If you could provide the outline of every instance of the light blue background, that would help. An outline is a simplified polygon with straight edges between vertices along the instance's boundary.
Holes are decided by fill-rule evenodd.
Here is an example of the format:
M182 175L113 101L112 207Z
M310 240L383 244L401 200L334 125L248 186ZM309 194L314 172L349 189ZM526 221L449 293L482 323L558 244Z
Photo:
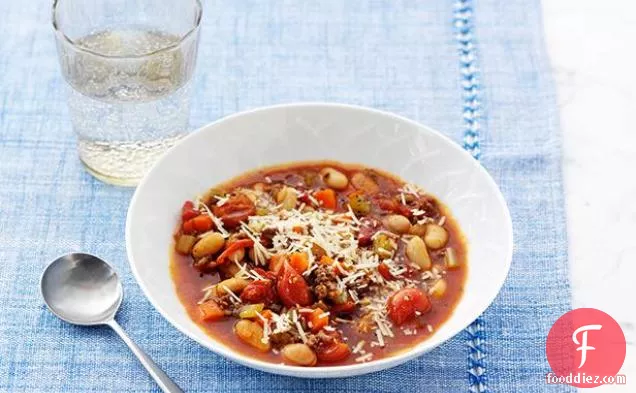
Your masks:
M130 352L105 328L80 328L65 324L50 315L42 304L37 288L40 271L53 257L72 250L99 254L114 264L123 277L126 297L118 319L131 335L185 390L193 392L249 391L412 392L464 392L470 390L468 333L464 333L427 355L391 370L363 377L326 381L312 381L267 375L224 360L179 334L149 305L132 277L124 255L124 216L132 191L101 184L84 172L77 158L54 46L49 1L1 1L0 6L0 392L145 392L158 390ZM204 3L204 16L191 125L195 128L224 115L267 104L308 100L353 103L389 110L423 122L461 142L468 125L463 115L465 100L454 17L455 2L447 0L397 1L235 1L227 0ZM566 391L565 387L544 385L548 370L543 344L550 326L569 306L560 150L554 88L542 39L540 8L537 0L457 2L468 9L467 17L475 26L470 43L475 48L481 107L480 133L482 162L500 185L513 214L516 247L511 273L503 291L484 316L480 336L485 357L481 389L496 392Z

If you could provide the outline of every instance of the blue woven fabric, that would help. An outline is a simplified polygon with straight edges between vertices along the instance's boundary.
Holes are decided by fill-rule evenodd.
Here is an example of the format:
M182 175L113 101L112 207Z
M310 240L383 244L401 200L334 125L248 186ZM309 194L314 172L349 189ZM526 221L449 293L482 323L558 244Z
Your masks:
M185 390L192 392L279 392L296 391L355 392L523 392L570 391L566 387L545 385L545 374L550 371L544 355L544 341L551 324L569 308L565 228L555 93L542 40L540 8L537 0L477 0L413 1L384 0L303 2L299 1L224 0L204 5L204 18L191 125L195 128L227 114L267 104L307 100L355 103L391 111L423 122L446 133L480 159L500 185L512 211L516 247L511 272L503 291L485 314L466 331L434 351L400 367L366 376L333 380L302 380L265 374L222 359L179 334L150 305L133 279L124 254L124 217L132 191L102 184L84 172L77 157L50 25L50 4L44 1L3 1L0 5L0 323L0 392L152 392L159 391L127 348L106 328L78 328L59 321L44 308L37 288L40 272L49 260L62 253L81 250L101 255L115 265L123 278L126 297L117 319L129 333Z

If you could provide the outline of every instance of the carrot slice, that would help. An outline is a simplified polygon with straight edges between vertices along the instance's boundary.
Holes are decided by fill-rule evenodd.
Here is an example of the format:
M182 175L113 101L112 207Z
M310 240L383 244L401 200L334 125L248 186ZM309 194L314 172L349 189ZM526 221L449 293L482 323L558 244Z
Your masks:
M261 312L260 311L260 316L266 320L270 320L272 318L273 314L269 309L266 309ZM261 318L257 318L254 320L262 326L264 326L264 322Z
M199 305L199 308L201 312L201 319L204 321L216 321L224 317L225 315L224 311L222 310L214 300L209 300Z
M325 315L325 311L319 308L313 310L311 314L308 315L308 320L311 324L312 333L317 333L323 328L328 325L329 321L328 315Z
M206 232L212 229L213 227L213 222L210 216L206 215L200 215L196 217L195 217L190 220L193 224L194 229L199 232Z
M333 210L337 207L337 203L335 191L331 189L326 189L315 192L315 197L321 204L325 209L329 209Z
M307 270L309 266L308 255L304 252L291 253L289 262L292 267L300 274Z

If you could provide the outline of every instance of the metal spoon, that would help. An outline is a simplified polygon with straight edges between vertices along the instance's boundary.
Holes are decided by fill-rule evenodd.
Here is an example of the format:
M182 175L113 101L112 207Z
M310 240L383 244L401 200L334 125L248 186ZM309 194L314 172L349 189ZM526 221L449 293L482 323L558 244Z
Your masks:
M184 393L162 370L159 366L138 347L127 335L114 318L123 298L123 292L121 283L115 271L108 263L93 255L81 253L71 253L58 258L49 264L42 274L40 285L41 292L44 300L51 312L64 321L79 325L108 325L115 331L128 346L160 387L166 393Z

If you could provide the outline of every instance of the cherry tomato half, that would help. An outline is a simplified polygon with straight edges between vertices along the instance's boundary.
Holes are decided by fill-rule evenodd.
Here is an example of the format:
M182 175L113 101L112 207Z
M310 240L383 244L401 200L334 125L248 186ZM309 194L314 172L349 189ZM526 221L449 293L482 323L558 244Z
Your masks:
M275 299L275 294L273 290L273 285L272 281L268 280L257 280L248 284L243 290L240 296L241 300L245 303L263 303L267 305L271 304Z
M278 295L285 306L290 307L295 305L306 306L310 305L313 302L310 290L304 278L291 267L288 262L285 262L281 270L277 284Z
M345 343L336 341L323 347L318 347L316 354L319 360L325 362L330 362L328 363L337 362L343 360L348 357L351 352L350 347Z
M422 290L415 288L405 288L394 293L387 301L387 307L388 315L395 324L399 325L411 319L416 315L416 311L423 313L430 311L432 306L428 297Z

